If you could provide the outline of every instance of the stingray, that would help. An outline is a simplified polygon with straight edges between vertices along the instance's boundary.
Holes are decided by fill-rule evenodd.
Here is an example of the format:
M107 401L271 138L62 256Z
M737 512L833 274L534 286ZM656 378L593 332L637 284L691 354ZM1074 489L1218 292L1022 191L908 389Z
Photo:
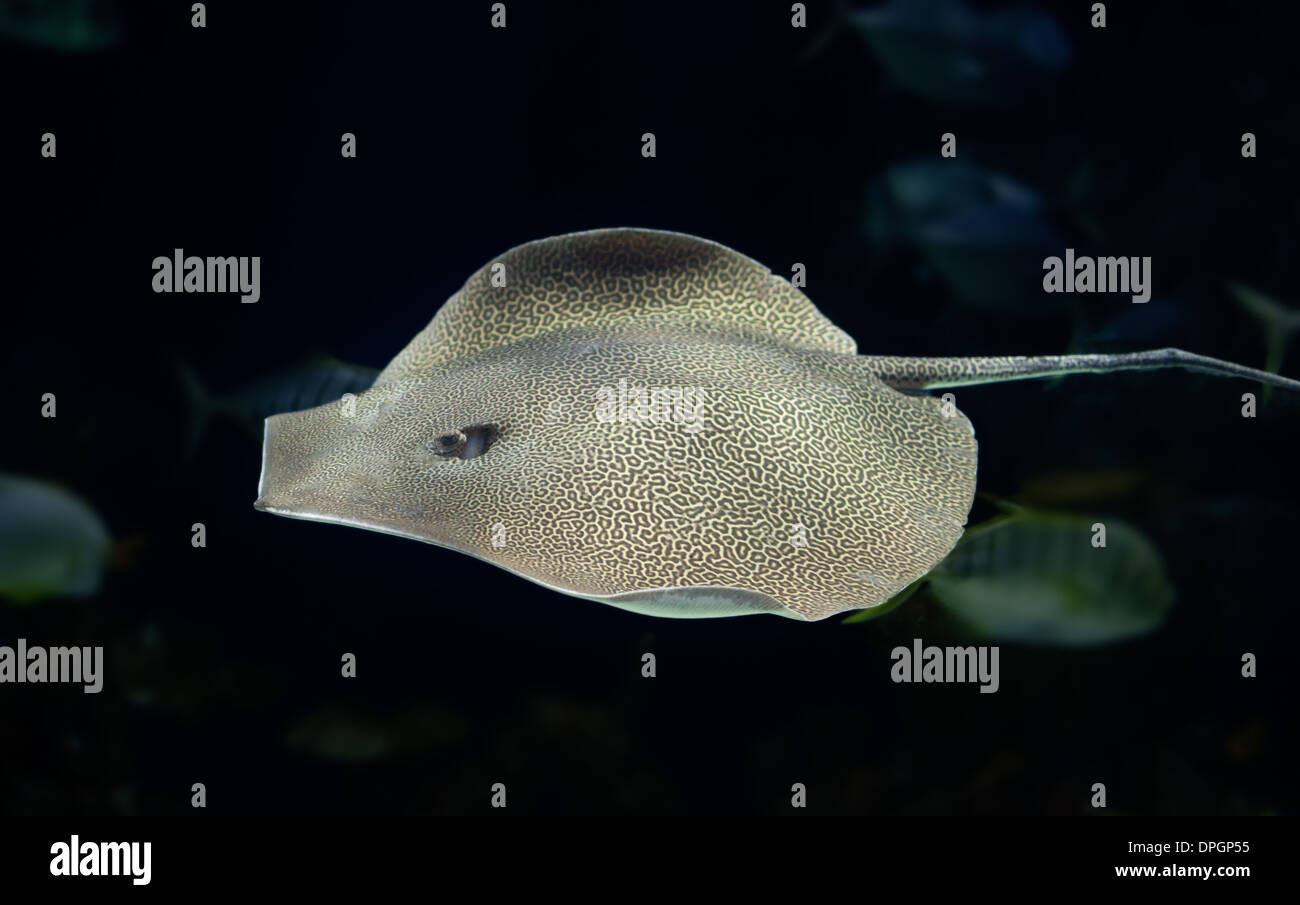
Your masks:
M641 229L604 229L552 237L515 247L473 274L365 391L315 408L267 417L257 509L290 517L347 525L431 543L479 558L555 591L654 616L689 618L769 613L809 621L880 604L943 561L961 536L975 491L978 448L971 423L951 402L922 391L1055 375L1175 367L1300 389L1295 380L1175 349L1116 354L941 358L858 355L855 341L829 321L802 292L754 260L712 241L678 233Z

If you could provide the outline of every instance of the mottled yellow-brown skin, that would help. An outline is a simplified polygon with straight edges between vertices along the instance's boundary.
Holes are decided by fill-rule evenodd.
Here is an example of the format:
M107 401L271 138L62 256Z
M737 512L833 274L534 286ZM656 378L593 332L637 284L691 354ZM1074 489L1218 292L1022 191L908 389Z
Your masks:
M482 558L555 590L661 616L694 617L769 612L809 621L881 603L942 560L959 538L976 488L976 442L968 419L936 398L901 393L889 384L913 388L1125 367L1224 365L1171 350L1127 356L964 359L868 358L799 291L758 263L716 243L676 233L616 228L559 236L514 248L475 273L381 374L374 387L353 399L267 419L259 508L285 515L351 525L428 541ZM602 397L619 388L690 387L701 405L693 421L600 418ZM490 442L470 458L448 453L440 437L490 426Z

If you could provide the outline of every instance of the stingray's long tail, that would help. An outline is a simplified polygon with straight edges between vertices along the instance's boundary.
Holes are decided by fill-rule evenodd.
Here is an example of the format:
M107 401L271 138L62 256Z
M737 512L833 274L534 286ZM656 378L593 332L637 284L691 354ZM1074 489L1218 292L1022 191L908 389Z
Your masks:
M884 356L864 356L875 373L885 382L899 389L931 389L982 384L1081 373L1107 373L1124 370L1149 370L1167 368L1179 368L1222 376L1241 378L1300 392L1300 381L1235 363L1187 352L1179 349L1168 348L1132 353L950 358Z

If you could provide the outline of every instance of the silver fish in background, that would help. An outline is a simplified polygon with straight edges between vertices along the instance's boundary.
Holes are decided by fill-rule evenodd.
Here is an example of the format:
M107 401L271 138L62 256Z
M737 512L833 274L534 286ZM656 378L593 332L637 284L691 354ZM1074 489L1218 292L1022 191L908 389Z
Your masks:
M890 77L903 88L928 99L961 105L1003 107L1013 107L1068 67L1073 55L1070 40L1056 18L1041 8L1024 5L986 11L977 10L959 0L894 0L882 6L847 13L847 22L860 33Z
M1041 293L1042 262L1045 257L1061 250L1066 243L1045 221L1036 214L998 204L985 204L966 209L917 228L915 235L928 263L961 301L985 309L1012 310L1024 316L1057 316L1069 313L1069 303Z
M967 209L988 205L1001 206L1028 215L1042 215L1046 205L1040 193L1009 176L963 160L950 159L918 158L890 165L873 184L869 193L865 224L868 237L877 242L914 241L918 229Z
M964 161L919 159L890 166L869 188L864 225L869 240L882 245L902 244L914 247L960 301L977 307L1028 317L1049 317L1068 313L1068 305L1041 293L1042 263L1046 256L1060 253L1067 243L1048 218L1046 204L1040 193L1010 177Z
M87 503L73 493L54 484L30 478L0 473L0 596L16 603L31 603L52 598L91 596L99 590L112 548L112 541L103 520Z
M1118 519L1023 510L972 527L950 555L928 575L928 592L949 612L980 636L994 641L1070 647L1081 647L1119 642L1151 632L1162 624L1174 604L1175 593L1157 548L1140 530ZM1094 545L1099 525L1104 526L1105 547Z

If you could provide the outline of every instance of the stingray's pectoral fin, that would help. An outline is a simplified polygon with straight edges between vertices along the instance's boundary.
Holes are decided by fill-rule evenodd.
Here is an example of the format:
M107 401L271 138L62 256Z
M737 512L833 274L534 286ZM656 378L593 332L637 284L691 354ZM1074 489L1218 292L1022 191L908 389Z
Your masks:
M1241 378L1300 392L1300 381L1235 363L1172 348L1131 353L951 358L880 356L866 356L869 367L881 380L899 389L934 389L1083 373L1109 373L1121 371L1178 368L1227 377Z

